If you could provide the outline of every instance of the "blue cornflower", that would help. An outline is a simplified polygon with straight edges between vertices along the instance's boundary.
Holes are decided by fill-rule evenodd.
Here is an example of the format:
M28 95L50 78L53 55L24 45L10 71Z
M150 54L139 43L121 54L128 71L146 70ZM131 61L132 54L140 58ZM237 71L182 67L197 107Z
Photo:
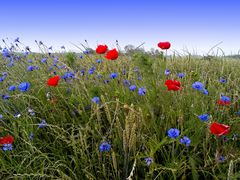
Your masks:
M44 58L40 61L44 64L47 63L47 58Z
M58 69L63 69L67 67L64 65L60 66L58 66Z
M200 91L203 90L204 87L202 83L200 82L196 82L192 84L192 88Z
M164 73L166 74L164 75L168 75L172 72L168 69L166 69Z
M204 89L200 90L203 94L208 95L208 93L207 89L203 88Z
M5 78L4 77L0 77L0 82L3 82Z
M13 117L16 118L20 118L21 116L22 115L18 112L16 112Z
M227 79L225 79L221 77L219 80L219 82L223 84L227 83Z
M81 55L78 57L81 59L83 59L83 56Z
M99 104L100 102L100 98L98 97L94 97L90 100L94 103Z
M22 56L18 55L14 58L17 60L21 59L21 57Z
M107 84L111 81L108 80L104 80L104 83Z
M133 71L136 73L140 72L139 71L139 70L136 66Z
M149 166L153 163L153 159L151 157L147 157L146 156L145 161L147 165L148 166Z
M90 50L86 49L86 50L82 52L85 54L89 54L90 52Z
M103 61L101 59L97 59L96 61L97 63L101 63Z
M108 142L104 142L100 144L99 148L100 152L106 152L110 151L111 147L111 146Z
M38 124L39 126L37 127L41 128L45 128L47 125L46 121L44 120L40 120L42 121Z
M85 74L85 70L83 69L80 70L80 75L83 76Z
M2 78L1 76L2 80L2 81L7 77L7 73L5 72L3 73L2 74Z
M99 74L97 75L98 79L104 78L103 77L103 75Z
M137 80L142 80L142 78L143 77L139 76L138 75Z
M53 66L57 66L58 60L56 59L54 59L53 64Z
M15 91L16 87L17 86L12 85L10 87L9 85L8 91Z
M168 130L168 137L172 138L176 138L180 135L180 131L179 130L175 128L172 128Z
M208 114L202 114L197 117L202 121L208 121L210 117Z
M7 72L3 72L2 75L4 77L5 77L9 74Z
M65 49L65 46L61 46L61 49Z
M50 66L49 69L49 71L52 71L53 70L53 66Z
M71 72L67 72L63 75L63 79L65 79L65 80L69 78L74 78L75 76L75 74Z
M223 140L224 142L228 142L229 140L229 138L225 136L224 135Z
M58 63L59 59L59 58L60 57L56 56L53 61L55 64ZM54 56L53 55L53 57L54 57Z
M180 139L180 143L185 145L188 146L190 145L191 141L187 136L184 136L184 137Z
M2 54L4 58L6 58L10 57L10 54L8 49L6 48L5 47L2 51Z
M14 45L12 45L9 49L11 52L14 48Z
M220 156L219 156L218 160L221 162L225 161L225 157L222 155Z
M128 80L124 80L123 83L124 85L129 86L130 85L130 81Z
M178 77L181 78L182 78L186 75L183 73L178 73Z
M94 73L96 68L94 66L89 69L89 74L93 74Z
M0 113L0 119L4 118L3 117L2 113L1 115Z
M141 86L138 90L138 94L141 96L145 95L146 93L146 88L142 87Z
M36 68L34 66L30 65L29 67L28 65L27 71L32 71Z
M114 79L118 77L118 74L116 73L111 73L109 77L112 79Z
M51 46L47 49L52 50L52 46Z
M129 86L130 91L135 91L136 87L136 85L133 85Z
M24 51L24 55L25 57L30 53L26 51L25 53Z
M3 94L2 97L3 100L5 100L9 99L9 95L5 94Z
M14 62L12 60L8 65L9 67L13 67L14 66Z
M231 101L230 97L222 95L221 94L221 98L220 99L226 103Z
M30 83L26 82L24 82L20 83L20 85L18 87L18 88L20 92L24 92L28 91L30 87Z
M2 150L5 151L9 151L7 150L11 151L12 149L12 144L3 144Z

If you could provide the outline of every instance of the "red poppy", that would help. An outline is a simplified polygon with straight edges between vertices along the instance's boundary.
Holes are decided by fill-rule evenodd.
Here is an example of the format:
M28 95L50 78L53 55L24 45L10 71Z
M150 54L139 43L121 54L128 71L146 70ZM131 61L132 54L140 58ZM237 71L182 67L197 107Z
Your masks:
M98 45L96 49L96 53L99 54L103 54L108 50L108 46L106 45Z
M210 130L211 134L219 136L226 135L230 132L230 126L222 124L216 123L218 122L213 122L210 127Z
M167 85L168 91L174 90L172 91L176 91L181 90L181 86L180 88L181 84L179 81L173 80L166 80L165 85L166 87Z
M163 50L169 49L171 46L170 42L159 42L158 45L158 47L162 49Z
M117 52L116 48L113 49L108 51L105 57L106 59L111 60L116 60L118 57L118 50Z
M56 76L49 78L49 80L47 81L47 85L56 87L57 86L60 79L60 76Z
M1 145L6 144L12 144L14 140L14 138L10 135L3 137L0 138L0 143Z
M227 105L231 104L231 102L229 101L224 101L220 99L220 100L217 101L217 104L220 105L224 106Z

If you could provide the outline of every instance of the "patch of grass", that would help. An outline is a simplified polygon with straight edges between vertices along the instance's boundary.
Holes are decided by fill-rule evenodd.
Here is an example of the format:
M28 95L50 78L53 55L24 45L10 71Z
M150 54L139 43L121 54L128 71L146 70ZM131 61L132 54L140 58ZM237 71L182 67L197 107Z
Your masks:
M2 117L0 127L0 136L11 135L15 138L12 151L0 151L0 179L125 179L132 173L132 179L225 179L229 177L238 178L240 169L239 162L240 151L239 124L240 117L237 113L240 109L239 105L240 63L239 59L228 60L223 57L211 57L203 59L189 56L178 57L172 56L165 57L161 54L157 56L140 52L129 56L123 54L115 61L107 61L102 56L91 54L85 54L81 60L75 53L59 54L30 54L25 57L21 55L20 59L14 61L14 67L8 67L9 59L1 57L0 64L1 72L8 72L7 77L1 83L1 94L8 94L10 98L0 102L0 113ZM232 126L230 134L217 140L209 131L209 124L214 121ZM58 87L48 87L46 83L49 77L54 77L54 73L63 77L66 72L73 72L75 77L61 78ZM168 91L164 84L166 79L175 79L181 82L182 91ZM21 93L17 90L10 92L6 89L11 85L17 85L25 80L31 84L29 91ZM221 93L230 97L232 102L229 106L221 107L216 104ZM201 81L210 94L206 95L190 87L195 81ZM177 139L170 139L167 135L167 131L171 128L177 128L182 132ZM100 143L107 141L111 146L111 150L107 152L99 152ZM182 145L179 141L185 134L192 140L189 147ZM197 116L204 113L211 115L211 119L207 122L201 122ZM136 85L137 89L133 91L129 91L129 85L124 83L124 80L129 80L131 85ZM143 97L139 95L137 90L141 87L145 87L147 91ZM145 157L151 157L154 162L149 166L145 165ZM97 95L100 99L100 104L91 103L91 99ZM39 128L39 124L43 118L47 123L46 128ZM40 68L29 72L26 70L30 64ZM118 73L118 78L112 79L108 76L113 72ZM226 78L228 83L222 84L218 81L220 77ZM164 75L165 68L171 70L171 75ZM47 64L40 63L43 56L47 58ZM28 111L29 107L34 110L35 115L31 115ZM186 77L178 78L177 73L184 73ZM219 161L218 156L225 156L225 161ZM53 65L55 57L58 56L57 65ZM88 70L94 66L94 71L91 75ZM34 134L33 140L29 138L30 132ZM96 59L103 59L102 63L97 63ZM19 117L13 117L17 113L21 113ZM31 64L27 61L32 58Z

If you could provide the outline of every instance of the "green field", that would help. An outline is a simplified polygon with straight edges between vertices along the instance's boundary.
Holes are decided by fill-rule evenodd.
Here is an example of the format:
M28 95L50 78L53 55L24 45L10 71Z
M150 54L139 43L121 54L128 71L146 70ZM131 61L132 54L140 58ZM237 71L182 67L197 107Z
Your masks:
M0 179L108 179L197 179L240 179L240 78L240 59L221 56L197 57L189 55L178 56L173 54L167 56L163 53L152 53L137 51L126 53L121 52L116 60L110 61L94 52L76 53L30 53L26 55L9 51L10 57L4 57L0 55L1 90L2 99L0 103L0 137L11 135L14 139L11 150L4 150L2 145L0 152ZM225 135L217 136L212 134L209 128L213 121L230 126L230 132ZM181 82L181 89L176 91L169 91L165 84L167 79L173 79ZM47 80L55 75L62 76L57 87L47 85ZM207 95L191 86L196 82L201 82L208 93ZM175 138L170 138L168 132L169 128L177 128L181 134ZM226 105L219 105L217 102L223 95L229 97L231 102ZM25 92L21 92L18 87L21 82L27 82L31 85ZM182 144L181 140L186 135L191 141L189 145ZM209 119L205 121L199 119L200 114L209 114ZM10 91L9 89L13 84L17 89ZM178 73L183 73L185 77L179 78ZM165 74L166 69L170 70L170 74ZM142 90L146 90L145 94Z

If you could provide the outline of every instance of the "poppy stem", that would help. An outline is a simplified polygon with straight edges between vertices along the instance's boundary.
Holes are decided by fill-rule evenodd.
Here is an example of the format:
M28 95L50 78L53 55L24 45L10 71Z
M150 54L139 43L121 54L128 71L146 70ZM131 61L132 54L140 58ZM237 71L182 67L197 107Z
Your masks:
M167 50L166 48L165 57L166 62L167 60Z

